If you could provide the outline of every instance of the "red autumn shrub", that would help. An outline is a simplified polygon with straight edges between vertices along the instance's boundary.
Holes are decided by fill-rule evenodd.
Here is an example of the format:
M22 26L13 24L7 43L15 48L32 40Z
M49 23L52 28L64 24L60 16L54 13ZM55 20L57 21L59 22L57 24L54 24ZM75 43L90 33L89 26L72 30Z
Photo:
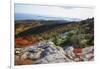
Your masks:
M38 38L31 35L27 35L27 36L20 37L15 39L15 46L16 48L20 48L24 47L29 46L38 42L39 42L39 39Z
M75 48L74 51L74 53L82 53L82 49L80 48Z
M28 44L28 41L23 39L18 39L20 38L16 39L15 43L16 42L18 44L24 45Z

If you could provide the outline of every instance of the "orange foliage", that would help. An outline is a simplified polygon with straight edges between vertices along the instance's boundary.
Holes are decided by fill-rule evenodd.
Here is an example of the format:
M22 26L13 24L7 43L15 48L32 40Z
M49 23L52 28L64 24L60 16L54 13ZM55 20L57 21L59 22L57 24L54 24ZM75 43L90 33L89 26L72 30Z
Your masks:
M20 58L18 59L16 59L15 62L16 65L28 65L33 63L34 62L30 59L25 59L21 60Z
M15 45L16 43L15 47L22 47L31 45L35 43L39 42L38 38L34 37L30 35L28 36L20 37L15 39Z

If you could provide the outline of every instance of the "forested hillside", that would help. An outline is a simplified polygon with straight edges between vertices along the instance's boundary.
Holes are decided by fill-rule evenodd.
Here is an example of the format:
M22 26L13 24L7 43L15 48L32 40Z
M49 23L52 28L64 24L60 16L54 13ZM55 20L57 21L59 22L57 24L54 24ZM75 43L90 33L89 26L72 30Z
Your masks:
M43 23L40 22L42 21L37 21L29 23L16 23L15 27L16 29L15 28L16 33L15 37L16 39L21 38L26 40L30 40L32 44L33 43L34 45L34 41L37 42L43 40L52 40L55 44L59 46L60 44L60 46L69 45L73 45L75 47L83 47L95 44L93 43L94 37L94 18L90 18L92 19L89 19L81 21L75 22L71 22L59 23L57 24L55 20L54 22L56 23L52 24L52 22L50 25L50 21L46 21L46 23L41 22ZM37 41L34 40L36 39ZM24 20L23 22L25 22Z

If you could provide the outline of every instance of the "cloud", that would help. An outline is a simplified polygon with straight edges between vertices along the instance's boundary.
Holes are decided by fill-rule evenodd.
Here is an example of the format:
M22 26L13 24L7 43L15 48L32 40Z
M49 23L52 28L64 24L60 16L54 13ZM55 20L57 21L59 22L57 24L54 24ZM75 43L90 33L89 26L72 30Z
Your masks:
M75 18L84 19L88 18L93 17L93 13L94 11L92 7L84 7L70 6L53 6L39 5L24 4L15 4L15 13L21 13L30 14L41 15L45 16L60 17L64 17Z

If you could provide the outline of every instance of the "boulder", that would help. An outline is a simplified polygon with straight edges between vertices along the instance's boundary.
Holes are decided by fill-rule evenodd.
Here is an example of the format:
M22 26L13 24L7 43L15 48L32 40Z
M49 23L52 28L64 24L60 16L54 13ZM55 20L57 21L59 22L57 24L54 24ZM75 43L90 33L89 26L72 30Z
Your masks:
M82 49L82 52L83 54L92 53L94 52L94 46L89 46L91 47L86 47Z
M70 46L65 49L66 56L67 56L71 59L73 59L75 57L74 48L73 46Z

